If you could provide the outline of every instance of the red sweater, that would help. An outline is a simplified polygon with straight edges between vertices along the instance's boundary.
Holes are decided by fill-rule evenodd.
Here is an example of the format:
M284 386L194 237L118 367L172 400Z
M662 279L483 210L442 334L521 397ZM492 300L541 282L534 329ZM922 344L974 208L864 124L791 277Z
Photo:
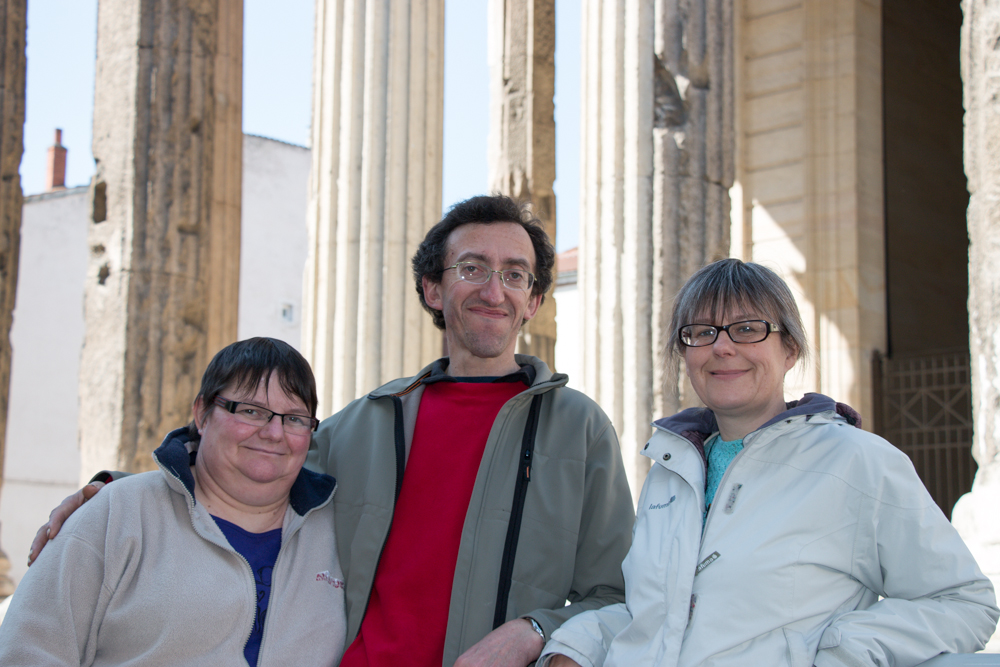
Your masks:
M522 382L481 383L439 382L424 387L400 495L394 510L392 523L375 575L369 603L357 637L342 658L341 667L441 666L453 579L464 521L487 439L499 411L506 402L526 388Z

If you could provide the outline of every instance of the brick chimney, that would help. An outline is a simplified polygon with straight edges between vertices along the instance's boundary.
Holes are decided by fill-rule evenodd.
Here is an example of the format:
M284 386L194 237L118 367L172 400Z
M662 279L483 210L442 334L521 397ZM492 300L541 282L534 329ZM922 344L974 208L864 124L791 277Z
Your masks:
M65 175L66 169L67 149L61 145L61 141L62 129L55 129L55 144L48 149L47 169L46 178L46 191L65 189Z

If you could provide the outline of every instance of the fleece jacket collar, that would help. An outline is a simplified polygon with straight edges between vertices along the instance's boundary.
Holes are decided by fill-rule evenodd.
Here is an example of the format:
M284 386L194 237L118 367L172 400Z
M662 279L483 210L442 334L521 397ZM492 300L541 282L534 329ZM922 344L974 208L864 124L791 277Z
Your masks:
M178 478L194 499L194 478L190 468L195 464L199 442L191 439L188 427L181 427L167 434L162 444L153 452L154 460L167 471ZM303 516L310 510L326 502L336 487L336 480L329 475L317 473L303 468L299 473L289 492L289 504L298 515Z

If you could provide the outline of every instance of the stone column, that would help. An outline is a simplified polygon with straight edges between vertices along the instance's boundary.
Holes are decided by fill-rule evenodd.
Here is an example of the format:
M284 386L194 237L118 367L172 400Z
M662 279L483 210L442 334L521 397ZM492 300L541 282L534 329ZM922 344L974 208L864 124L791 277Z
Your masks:
M997 47L1000 30L1000 5L984 0L962 0L964 18L962 30L961 69L964 88L965 124L965 168L970 196L968 223L970 241L969 288L970 345L973 401L973 455L979 466L972 491L961 498L953 510L953 521L984 571L1000 589L1000 524L995 517L1000 502L1000 345L996 334L1000 326L1000 181L1000 165L994 148L1000 141L1000 56ZM1000 651L1000 638L996 634L987 650Z
M242 57L242 0L193 3L174 0L103 0L99 1L93 148L97 168L91 187L90 264L85 292L86 334L80 372L80 420L82 472L85 477L106 468L137 472L152 467L150 454L168 430L187 423L202 372L213 354L236 338L240 238Z
M722 0L588 0L584 7L583 26L582 210L580 265L584 328L585 386L610 415L620 435L630 485L637 496L649 464L638 452L648 437L651 419L677 411L683 398L679 378L664 371L663 356L673 296L694 269L729 253L729 189L733 181L732 3Z
M25 116L25 74L26 0L0 0L0 484L2 484L11 357L10 333L16 290L20 240L22 197L19 170L23 149L23 128ZM10 564L5 553L0 548L0 599L13 594L14 585L9 575Z
M541 221L554 245L556 236L556 210L553 183L555 179L555 124L554 120L555 50L555 0L490 0L489 58L491 82L489 157L489 189L531 203L533 212ZM517 352L536 355L554 369L556 336L554 283L537 315L522 329Z
M319 391L319 415L326 416L390 379L413 373L441 354L442 339L416 297L409 262L426 232L441 216L444 0L317 0L312 135L312 167L309 189L308 222L310 245L304 284L303 351L314 367Z

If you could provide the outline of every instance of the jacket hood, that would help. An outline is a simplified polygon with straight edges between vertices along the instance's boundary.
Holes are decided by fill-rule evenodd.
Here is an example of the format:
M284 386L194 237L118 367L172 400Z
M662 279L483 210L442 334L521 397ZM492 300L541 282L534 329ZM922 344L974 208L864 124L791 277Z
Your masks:
M842 417L852 426L861 427L861 416L851 407L819 393L807 393L800 400L786 402L786 409L756 430L760 430L780 421L793 417L804 415L812 415L828 412L834 412ZM702 442L719 428L714 414L709 408L688 408L672 416L653 421L653 427L690 438L690 434L698 434Z
M160 446L153 453L153 458L163 471L177 478L194 499L194 478L190 468L195 464L199 442L190 439L189 429L185 426L174 430L167 434ZM294 511L301 516L305 515L308 511L326 502L334 492L336 485L335 479L329 475L317 473L303 468L299 473L289 492L289 504Z
M442 357L427 366L410 378L403 378L391 381L368 394L370 400L392 395L400 395L409 393L418 387L427 380L432 380L437 376L446 375L449 362L449 357ZM533 380L530 385L532 389L549 384L546 389L565 385L568 381L568 375L560 373L553 373L543 361L533 356L516 354L514 359L520 367L530 366L533 373Z

